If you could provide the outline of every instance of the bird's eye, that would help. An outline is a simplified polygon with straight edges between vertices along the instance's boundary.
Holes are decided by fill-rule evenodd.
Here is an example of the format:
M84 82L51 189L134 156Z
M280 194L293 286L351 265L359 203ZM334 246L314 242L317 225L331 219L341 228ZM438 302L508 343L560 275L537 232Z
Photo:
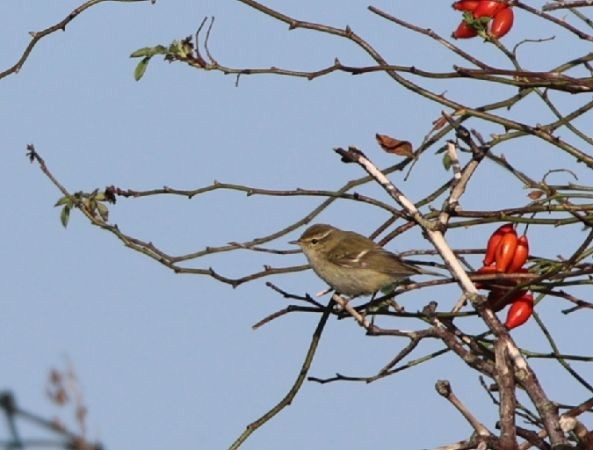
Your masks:
M311 243L314 245L318 243L318 239L311 239Z

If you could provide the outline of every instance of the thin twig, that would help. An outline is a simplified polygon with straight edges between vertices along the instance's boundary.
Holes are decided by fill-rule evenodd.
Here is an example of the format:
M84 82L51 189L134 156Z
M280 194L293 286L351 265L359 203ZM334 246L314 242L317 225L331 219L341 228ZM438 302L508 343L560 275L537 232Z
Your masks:
M270 420L286 407L290 405L292 401L301 388L309 370L318 346L321 336L331 312L333 300L331 299L320 318L312 337L310 345L298 375L293 385L283 399L267 412L259 418L247 426L245 430L233 443L228 450L237 450L242 444L252 433Z
M89 0L73 10L61 21L49 27L37 32L30 32L32 38L17 62L12 66L4 71L0 72L0 79L4 78L9 75L18 73L21 69L29 57L33 49L40 40L49 35L58 31L65 31L67 25L79 15L86 10L100 3L107 2L120 2L124 3L141 2L148 2L155 3L155 0Z

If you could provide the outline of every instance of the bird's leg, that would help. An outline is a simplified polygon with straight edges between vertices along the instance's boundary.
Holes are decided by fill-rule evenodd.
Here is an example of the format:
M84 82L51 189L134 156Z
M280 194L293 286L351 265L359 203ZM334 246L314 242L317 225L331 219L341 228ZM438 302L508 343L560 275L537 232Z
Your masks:
M369 311L371 312L371 322L370 322L372 327L374 327L374 324L375 316L372 312L374 311L373 302L378 292L374 292L376 293L373 293L367 307L363 310L362 315L363 318L367 318L366 317Z

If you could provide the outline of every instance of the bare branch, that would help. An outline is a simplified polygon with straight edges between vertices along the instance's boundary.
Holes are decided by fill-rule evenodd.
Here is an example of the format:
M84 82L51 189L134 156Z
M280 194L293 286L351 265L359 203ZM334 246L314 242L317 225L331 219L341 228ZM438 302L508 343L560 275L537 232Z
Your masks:
M100 3L107 2L120 2L124 3L141 2L148 2L155 3L156 0L89 0L73 10L61 21L43 30L35 32L30 32L32 38L19 59L13 66L1 72L0 73L0 79L4 78L9 75L18 73L30 55L33 49L40 40L57 31L65 31L67 25L79 15L86 10Z
M440 380L436 383L435 388L439 394L449 401L465 418L479 436L486 437L492 436L492 433L487 428L487 427L480 422L459 399L453 392L449 382L445 380Z
M244 431L233 443L228 450L235 450L240 447L245 440L255 431L271 419L285 408L290 405L292 401L301 388L309 370L315 354L322 334L330 314L333 301L331 299L320 318L312 337L308 350L301 368L297 377L293 385L284 398L267 412L255 421L249 424Z

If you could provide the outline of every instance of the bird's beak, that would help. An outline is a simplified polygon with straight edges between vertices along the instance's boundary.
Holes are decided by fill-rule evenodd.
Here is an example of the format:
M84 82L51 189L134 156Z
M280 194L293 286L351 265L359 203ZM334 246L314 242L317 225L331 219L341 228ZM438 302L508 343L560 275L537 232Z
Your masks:
M295 241L290 241L287 243L295 245L300 245L300 244L299 240L293 240Z

